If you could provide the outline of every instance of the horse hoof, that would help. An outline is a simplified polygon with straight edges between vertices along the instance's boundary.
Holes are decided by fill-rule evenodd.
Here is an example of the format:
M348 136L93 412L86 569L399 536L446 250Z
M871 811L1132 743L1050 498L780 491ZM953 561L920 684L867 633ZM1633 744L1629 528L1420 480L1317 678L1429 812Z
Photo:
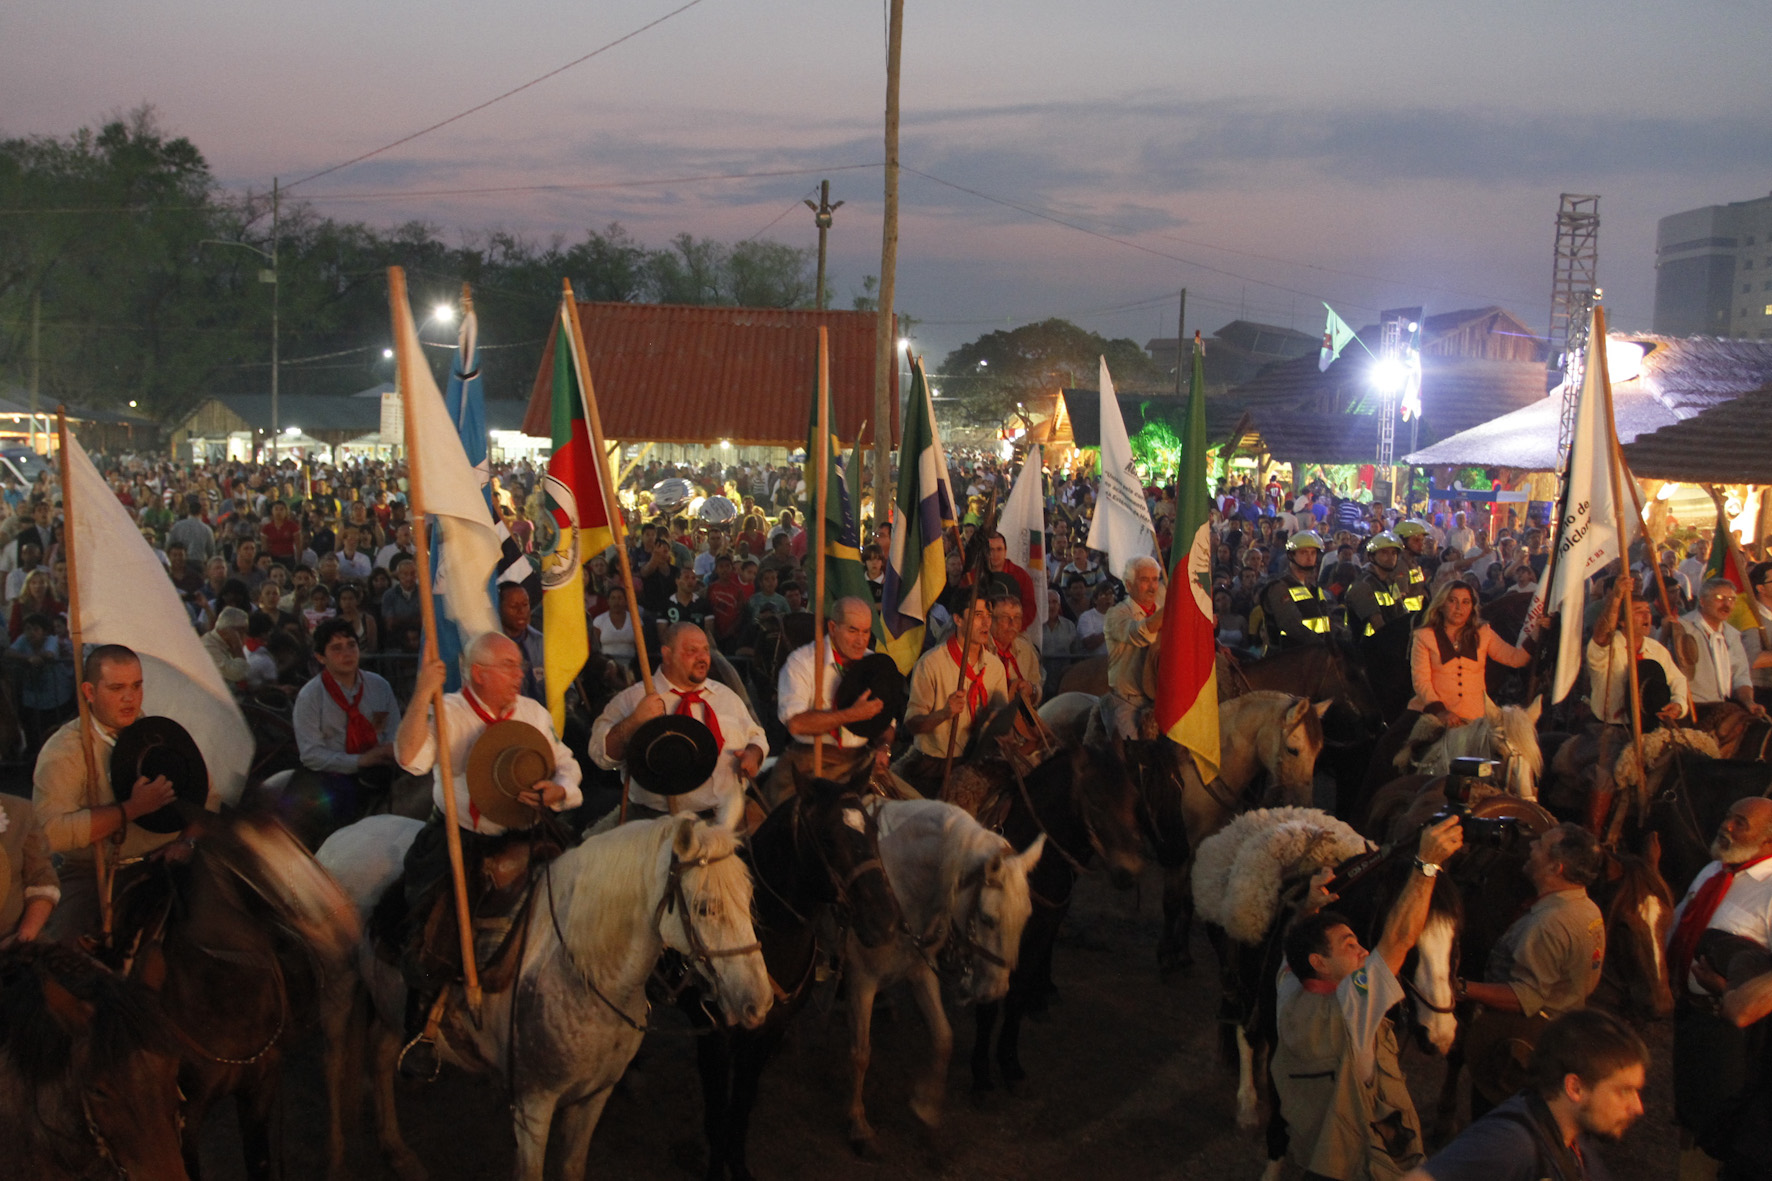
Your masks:
M933 1129L940 1127L942 1122L942 1110L939 1101L930 1101L914 1097L910 1105L914 1114L925 1127Z
M1262 1126L1258 1110L1253 1106L1246 1109L1239 1103L1236 1118L1237 1127L1246 1130L1252 1130Z

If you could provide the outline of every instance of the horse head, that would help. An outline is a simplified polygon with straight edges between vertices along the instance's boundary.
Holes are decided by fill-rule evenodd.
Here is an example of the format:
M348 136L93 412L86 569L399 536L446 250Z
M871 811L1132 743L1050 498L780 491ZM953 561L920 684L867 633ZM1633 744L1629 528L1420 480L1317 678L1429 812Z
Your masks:
M999 1001L1006 994L1018 957L1022 933L1031 912L1032 904L1027 877L1042 855L1046 837L1042 832L1019 854L1004 842L972 867L960 880L950 918L953 928L948 944L962 959L957 991L962 1003Z
M1649 832L1642 854L1609 853L1602 878L1591 889L1606 918L1606 953L1601 984L1630 1018L1643 1020L1666 1018L1675 1006L1664 952L1675 909L1674 894L1659 870L1661 850L1658 834Z
M683 954L716 995L726 1022L746 1028L759 1027L774 999L751 918L751 880L743 860L737 857L737 837L729 827L685 817L671 821L669 882L659 905L662 912L659 933L667 946Z
M1457 1033L1455 979L1459 973L1463 914L1461 893L1447 874L1436 877L1430 901L1429 913L1404 973L1418 1034L1423 1041L1444 1057L1451 1052Z
M1486 716L1490 756L1502 763L1505 787L1509 794L1530 800L1537 800L1537 783L1544 770L1543 756L1537 739L1536 726L1541 714L1543 698L1539 696L1527 707L1487 705Z
M1273 787L1279 798L1275 802L1282 805L1310 806L1313 799L1313 783L1316 761L1324 746L1324 735L1321 720L1333 702L1327 699L1313 704L1303 697L1292 700L1275 723L1263 728L1259 736L1260 760L1271 776Z
M804 842L797 841L801 858L812 857L818 868L808 877L815 882L814 895L837 908L864 947L875 948L887 943L905 924L879 853L877 818L866 806L857 781L846 784L816 778L799 788L794 806L799 810L796 828L810 837ZM857 778L865 784L870 763L863 761Z
M1116 889L1129 889L1143 871L1145 843L1139 825L1139 796L1133 777L1113 746L1091 747L1079 744L1070 751L1069 767L1073 797L1094 850L1106 868ZM1185 754L1184 748L1167 742L1177 755Z
M182 1156L178 1045L146 990L111 973L81 953L51 945L26 944L10 951L0 965L0 1029L5 1030L5 1077L0 1077L0 1115L31 1139L45 1139L48 1153L42 1160L11 1160L29 1175L33 1163L49 1174L77 1153L89 1162L78 1175L106 1172L153 1181L182 1181L187 1177Z

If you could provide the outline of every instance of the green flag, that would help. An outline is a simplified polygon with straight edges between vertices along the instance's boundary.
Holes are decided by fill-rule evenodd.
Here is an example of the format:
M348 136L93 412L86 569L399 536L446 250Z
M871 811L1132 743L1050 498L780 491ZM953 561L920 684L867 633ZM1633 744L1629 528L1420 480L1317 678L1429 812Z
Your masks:
M827 430L822 441L818 437L818 394L815 388L806 455L805 482L811 499L806 514L809 553L816 541L816 520L821 511L825 521L825 612L828 618L837 600L851 596L869 604L873 602L860 554L858 502L852 495L852 481L847 478L845 461L836 437ZM828 455L827 486L822 490L817 487L817 457L821 446ZM815 589L808 587L809 602ZM824 421L830 423L828 406Z

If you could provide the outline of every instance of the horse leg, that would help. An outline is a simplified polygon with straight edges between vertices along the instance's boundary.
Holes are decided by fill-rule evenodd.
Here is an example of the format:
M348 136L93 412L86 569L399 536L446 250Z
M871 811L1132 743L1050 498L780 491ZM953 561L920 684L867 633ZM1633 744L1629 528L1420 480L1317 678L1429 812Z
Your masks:
M404 1142L400 1132L395 1096L395 1073L400 1044L394 1033L378 1020L372 1019L370 1025L370 1046L373 1096L379 1147L389 1167L403 1181L424 1181L428 1174L418 1157Z
M975 1036L971 1058L974 1095L980 1095L994 1089L990 1067L990 1045L999 1015L1004 1006L1002 1002L980 1002L974 1008ZM1015 992L1015 984L1012 976L1011 995Z
M329 1101L328 1176L342 1181L347 1175L345 1158L347 1132L356 1126L360 1105L360 1093L357 1080L361 1077L363 1048L366 1035L366 997L354 980L335 982L323 1001L322 1022L326 1045L324 1060L325 1080Z
M561 1177L576 1178L584 1176L590 1142L612 1088L604 1087L592 1094L558 1105L560 1121L560 1173ZM537 1155L535 1177L541 1177L540 1165L547 1146L547 1129L543 1127Z
M1266 1127L1265 1137L1267 1162L1262 1175L1262 1181L1279 1181L1289 1146L1289 1132L1282 1113L1276 1087L1270 1074L1265 1088L1270 1108L1270 1112Z
M1457 1110L1459 1082L1464 1065L1464 1040L1461 1035L1447 1054L1444 1080L1436 1103L1433 1123L1429 1130L1430 1142L1436 1146L1445 1144L1451 1139L1457 1128Z
M1166 975L1177 970L1190 968L1194 963L1189 944L1194 910L1189 869L1190 859L1184 859L1180 864L1164 866L1163 909L1163 927L1158 949L1159 970Z
M1255 1078L1256 1068L1255 1049L1241 1025L1236 1028L1236 1042L1238 1054L1237 1123L1240 1128L1251 1129L1258 1125L1258 1099Z
M552 1123L561 1098L560 1092L552 1090L529 1090L513 1098L512 1110L516 1144L516 1160L513 1175L521 1181L543 1181L547 1146ZM587 1098L581 1106L590 1110L589 1119L575 1107L567 1110L578 1112L578 1118L573 1121L573 1134L581 1139L577 1161L578 1175L582 1176L591 1133L609 1092L607 1088ZM563 1158L568 1166L566 1175L571 1175L570 1163L574 1158L569 1155Z
M1027 988L1018 988L1013 983L1003 1006L1003 1023L997 1046L997 1063L1007 1088L1013 1093L1017 1085L1026 1079L1027 1075L1019 1060L1019 1039L1023 1018L1028 1006Z
M757 1100L762 1072L780 1043L785 1030L784 1023L753 1035L743 1035L736 1047L730 1104L728 1110L726 1152L727 1165L732 1181L750 1181L751 1177L746 1153L749 1122Z
M911 1107L921 1122L932 1128L940 1126L942 1103L948 1066L951 1057L953 1034L942 1004L939 981L925 963L909 979L915 998L928 1026L931 1037L931 1057L928 1071L913 1089Z
M258 1181L282 1176L280 1144L273 1115L276 1109L280 1092L281 1054L275 1054L272 1061L255 1068L256 1078L236 1092L236 1109L247 1176Z
M709 1181L723 1181L726 1175L726 1155L731 1113L732 1037L745 1036L740 1034L728 1035L717 1030L697 1039L697 1063L704 1107L704 1133L708 1148L708 1161L705 1175Z
M865 1115L864 1086L871 1055L871 1019L878 983L872 975L862 970L847 974L852 1041L851 1053L852 1095L848 1114L849 1122L848 1136L852 1149L859 1155L872 1155L877 1151L876 1136Z

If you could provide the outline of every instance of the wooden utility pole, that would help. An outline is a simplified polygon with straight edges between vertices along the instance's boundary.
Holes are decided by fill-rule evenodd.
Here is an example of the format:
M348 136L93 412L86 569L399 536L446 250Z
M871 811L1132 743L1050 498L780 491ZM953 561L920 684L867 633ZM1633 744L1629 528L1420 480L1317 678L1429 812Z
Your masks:
M827 499L829 492L829 352L827 327L820 325L818 331L818 361L813 444L819 452L812 460L815 476L810 504L815 515L813 552L814 556L814 682L813 709L825 709L824 683L828 650L825 629ZM818 731L813 737L813 776L818 779L823 773L823 731Z
M816 204L809 198L803 202L815 213L815 222L818 232L818 246L815 306L820 312L827 309L826 286L827 233L833 222L833 213L845 203L839 200L833 204L830 200L830 182L826 179L821 181L820 199Z
M1180 291L1178 318L1178 328L1176 362L1176 392L1178 397L1187 393L1183 359L1183 347L1186 342L1185 325L1185 313L1187 297L1187 290L1184 286Z
M875 381L874 516L876 528L887 521L892 506L891 461L892 409L897 397L895 374L896 326L894 312L896 256L898 239L899 139L899 92L903 21L903 0L890 0L885 123L884 193L882 255L878 293L878 318Z
M41 293L33 293L30 350L30 389L29 393L30 429L29 438L31 450L36 451L37 445L40 379L40 360Z

